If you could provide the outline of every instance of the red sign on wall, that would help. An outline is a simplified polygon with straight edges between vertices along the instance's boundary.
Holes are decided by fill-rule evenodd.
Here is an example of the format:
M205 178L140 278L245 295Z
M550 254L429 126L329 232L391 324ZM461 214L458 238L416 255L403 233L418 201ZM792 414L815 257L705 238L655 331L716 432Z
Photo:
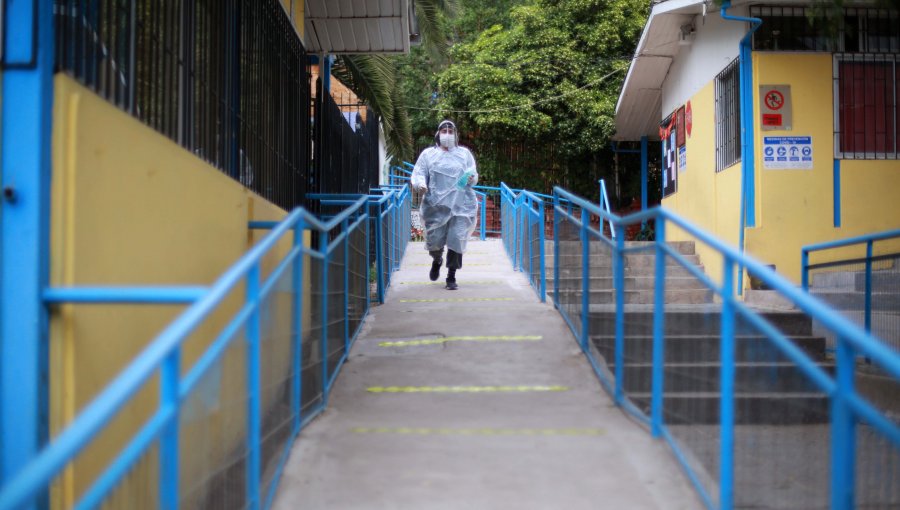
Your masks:
M686 105L685 112L685 129L688 139L691 135L692 127L692 108L691 103L689 100Z

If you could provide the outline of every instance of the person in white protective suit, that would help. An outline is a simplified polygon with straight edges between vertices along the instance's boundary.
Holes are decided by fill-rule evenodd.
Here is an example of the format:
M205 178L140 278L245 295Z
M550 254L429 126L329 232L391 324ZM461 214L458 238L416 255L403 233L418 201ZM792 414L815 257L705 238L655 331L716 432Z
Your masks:
M411 179L412 187L425 193L420 206L421 217L425 225L426 247L434 260L429 274L430 281L438 280L443 262L443 249L447 246L447 268L446 289L457 290L456 270L462 268L462 258L468 239L474 230L478 211L477 197L472 187L479 181L475 159L471 152L458 144L458 134L455 124L448 119L439 124L434 146L425 149L420 155L415 165Z

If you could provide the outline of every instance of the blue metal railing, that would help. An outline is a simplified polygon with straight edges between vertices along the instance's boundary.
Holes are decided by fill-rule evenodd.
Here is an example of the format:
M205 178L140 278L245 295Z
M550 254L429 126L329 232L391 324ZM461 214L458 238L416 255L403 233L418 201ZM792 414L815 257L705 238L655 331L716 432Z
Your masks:
M900 243L889 241L900 240L900 230L891 230L856 237L804 246L801 251L801 286L806 291L821 292L835 301L835 305L851 315L862 313L862 325L867 332L873 333L873 307L883 311L891 318L897 310L896 301L900 300L900 268L896 265L900 259ZM874 334L900 352L900 332L893 320L881 321ZM817 254L820 262L810 263L810 254ZM819 280L811 290L812 276Z
M509 188L505 183L501 183L500 191L502 236L505 248L514 268L528 273L530 282L542 303L546 301L546 267L545 236L546 216L545 205L551 197L537 193Z
M154 339L35 458L0 487L0 510L15 509L40 501L65 470L79 470L74 461L128 409L134 413L133 400L159 382L159 400L135 429L128 431L124 444L76 496L75 509L97 508L139 477L141 486L156 488L141 495L147 505L168 508L205 506L216 500L211 492L225 488L210 481L221 474L222 466L206 465L210 472L200 471L190 460L216 454L203 450L203 438L224 421L239 429L241 436L230 438L234 444L211 444L224 463L227 452L241 451L238 463L229 465L244 479L245 490L224 503L245 508L269 508L294 436L327 406L329 393L369 309L370 213L380 215L381 235L392 239L378 259L391 272L397 268L408 238L409 188L386 190L381 197L318 196L326 209L340 207L327 222L299 208L279 222L251 222L250 228L272 230L209 287L103 287L55 288L45 291L45 303L118 303L189 304L186 310ZM196 337L235 295L244 295L236 311L189 366L183 366L185 344ZM262 265L280 250L288 251L266 275ZM282 321L284 334L273 332ZM317 248L303 243L306 236Z
M610 214L612 213L604 179L600 179L599 182L600 195L599 196L599 204L600 208ZM605 226L606 220L601 217L600 224L600 228L601 232L603 231ZM612 238L615 239L615 231L610 224L610 229Z
M790 479L804 499L781 501L796 508L825 507L848 509L859 503L891 506L900 503L900 478L878 473L895 473L900 461L900 427L889 404L854 386L858 377L855 356L868 356L894 386L900 383L900 356L863 330L758 261L725 244L677 215L658 207L622 218L558 187L554 191L554 301L605 388L619 406L649 426L653 436L665 438L707 507L727 510L748 504L748 498L765 497L785 489L759 482ZM717 352L715 379L708 381L715 394L711 401L699 390L690 395L694 403L683 409L677 407L680 397L669 388L680 380L695 384L708 361L687 366L670 352L680 341L702 342L676 315L668 325L667 315L683 313L685 306L670 308L667 302L667 273L680 268L714 294L722 304L699 304L698 323L715 332L716 344L692 352ZM824 361L816 361L794 339L787 326L774 326L773 318L745 305L737 296L736 273L741 266L795 305L801 315L810 317L836 336L837 346L833 369ZM519 227L524 194L503 187L503 243L515 264L530 232ZM634 286L635 274L626 275L626 257L643 253L654 255L651 305L630 305L626 300L626 284ZM667 232L678 232L679 238L690 237L722 258L722 277L713 279L687 260L667 238ZM774 388L794 383L805 389L765 406L759 398L748 400L748 388L771 383ZM656 241L640 245L625 245L624 227L653 219L656 225ZM592 277L609 277L613 299L610 305L596 305L589 300ZM643 330L648 332L649 370L639 378L645 364L634 362ZM592 214L610 222L617 239L607 238L589 222ZM747 424L749 419L765 423L778 422L791 413L801 416L796 425L786 426ZM831 470L809 468L816 463L803 448L820 455ZM762 447L768 447L777 459L760 461ZM601 330L607 314L612 326L608 341ZM785 370L804 382L781 379L776 374ZM761 368L765 375L750 378L741 374ZM612 347L600 356L599 343L609 341ZM610 258L611 266L597 266L604 253ZM561 279L561 252L568 262ZM760 358L770 356L777 362L766 364ZM698 422L699 410L709 415ZM812 480L812 490L802 482Z

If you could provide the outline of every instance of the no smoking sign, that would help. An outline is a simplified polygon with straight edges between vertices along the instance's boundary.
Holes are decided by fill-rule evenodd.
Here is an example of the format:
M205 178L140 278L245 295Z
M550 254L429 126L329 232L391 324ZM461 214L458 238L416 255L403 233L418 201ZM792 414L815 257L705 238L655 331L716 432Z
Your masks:
M761 120L761 126L762 130L790 130L792 127L790 85L761 85L759 89Z

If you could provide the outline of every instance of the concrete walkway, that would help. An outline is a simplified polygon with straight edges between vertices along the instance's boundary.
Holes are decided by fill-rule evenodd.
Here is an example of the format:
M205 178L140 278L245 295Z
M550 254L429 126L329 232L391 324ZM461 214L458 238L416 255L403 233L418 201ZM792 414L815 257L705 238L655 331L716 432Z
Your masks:
M444 269L438 284L427 281L430 259L422 243L411 243L384 305L373 307L332 394L328 409L302 432L290 455L273 508L279 509L687 509L703 507L664 441L651 439L650 433L619 410L602 390L567 326L550 304L541 304L523 274L514 272L499 240L471 241L457 277L460 289L452 292L443 288Z

